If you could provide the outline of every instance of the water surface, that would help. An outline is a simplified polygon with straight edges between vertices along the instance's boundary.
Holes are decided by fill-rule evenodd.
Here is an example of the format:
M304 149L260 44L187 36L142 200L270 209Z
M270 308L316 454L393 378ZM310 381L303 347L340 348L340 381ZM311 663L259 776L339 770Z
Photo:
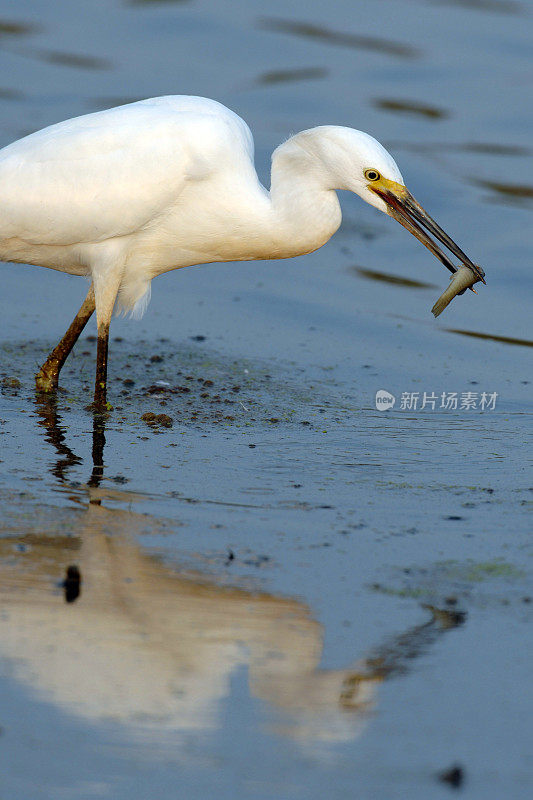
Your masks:
M270 152L292 132L319 124L346 124L369 131L391 149L413 194L486 272L487 286L458 298L436 322L429 311L449 279L439 263L399 226L352 196L342 195L343 226L329 244L314 254L292 261L206 266L163 276L154 282L151 304L142 322L114 319L111 338L109 419L95 424L85 407L90 399L96 348L92 323L64 369L57 403L35 402L32 376L74 314L87 288L81 280L30 266L1 265L0 404L1 593L0 762L4 794L10 798L141 798L179 793L190 798L421 798L446 798L454 788L441 775L458 765L467 798L529 797L531 572L530 517L531 343L529 266L531 219L531 111L524 101L530 70L529 3L500 0L383 0L370 11L368 3L199 2L0 2L0 144L58 120L149 96L179 92L214 97L242 114L255 132L257 170L267 186ZM62 581L73 564L81 572L80 594L68 604ZM391 411L376 410L375 395L381 388L397 397ZM483 395L494 398L494 408L481 409Z

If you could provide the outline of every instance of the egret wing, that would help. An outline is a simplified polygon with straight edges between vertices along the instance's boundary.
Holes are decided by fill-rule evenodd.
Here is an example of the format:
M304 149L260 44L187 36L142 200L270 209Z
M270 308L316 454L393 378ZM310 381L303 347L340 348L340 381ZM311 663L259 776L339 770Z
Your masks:
M33 244L70 245L82 242L98 242L112 237L127 236L147 226L177 200L187 180L197 180L200 159L202 177L217 165L216 150L228 137L219 133L222 126L226 134L236 120L245 125L237 116L213 100L186 98L157 98L79 117L49 127L9 145L0 152L0 239L16 238Z

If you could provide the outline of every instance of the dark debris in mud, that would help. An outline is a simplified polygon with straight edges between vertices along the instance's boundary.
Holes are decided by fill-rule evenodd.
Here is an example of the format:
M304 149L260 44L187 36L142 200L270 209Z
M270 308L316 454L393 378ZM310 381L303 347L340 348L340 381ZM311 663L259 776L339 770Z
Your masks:
M65 579L62 583L62 587L64 591L65 602L69 604L73 603L80 596L82 579L79 569L76 565L67 566Z
M173 425L173 420L169 415L165 414L155 414L152 412L146 412L140 418L149 425L154 427L158 426L162 427L171 428Z
M3 394L8 395L12 395L16 396L22 387L22 383L17 377L7 376L3 377L0 383L0 390Z
M402 598L408 598L448 608L448 612L461 616L466 608L505 608L518 611L522 607L527 606L529 597L527 590L531 581L531 575L521 566L501 558L486 561L464 560L448 560L434 563L425 568L420 566L404 568L391 572L390 580L372 584L371 589L381 594Z
M463 785L465 778L465 772L462 766L456 764L451 767L438 774L437 777L439 781L448 785L454 789L458 789Z
M332 400L327 387L318 381L303 388L291 365L276 364L276 375L271 363L237 361L208 349L202 344L205 337L199 335L192 337L194 344L157 340L155 348L153 341L140 340L131 342L119 336L111 341L108 378L108 401L115 411L109 419L118 424L145 424L155 433L177 426L194 427L201 429L208 427L260 427L269 428L292 424L314 429L312 418L316 416L322 431L332 411L335 417L348 410ZM51 348L41 342L29 341L2 346L0 354L0 390L5 395L22 395L33 398L34 375ZM60 374L60 387L57 397L63 407L89 409L92 395L96 352L96 336L89 335L76 345ZM17 361L20 376L16 378L2 371L2 360L6 366L15 357Z

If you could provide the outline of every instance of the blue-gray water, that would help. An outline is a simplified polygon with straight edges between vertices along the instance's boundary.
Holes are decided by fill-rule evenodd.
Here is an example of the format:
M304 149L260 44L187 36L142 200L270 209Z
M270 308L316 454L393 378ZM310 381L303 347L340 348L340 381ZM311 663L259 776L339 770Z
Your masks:
M392 151L413 194L486 272L488 285L456 299L436 322L429 310L449 279L441 265L396 223L346 193L342 228L322 250L298 260L202 266L154 280L151 304L142 322L115 319L112 328L109 384L113 413L102 432L86 410L93 378L95 343L83 337L64 370L57 407L34 403L32 375L72 318L87 288L82 280L34 267L1 265L0 398L1 599L0 632L0 796L14 800L159 797L340 798L439 800L455 790L438 775L459 764L462 797L482 800L531 797L531 682L531 291L528 276L531 247L531 3L509 0L385 0L378 2L126 2L0 1L0 144L67 117L144 97L171 93L213 96L242 115L254 131L258 174L268 186L269 152L292 132L318 124L346 124L369 131ZM83 580L79 599L66 605L60 583L69 564L78 564ZM398 398L392 411L376 411L374 397L383 388ZM140 419L148 411L172 416L173 428L150 426ZM458 393L458 410L440 408L442 394ZM103 478L93 466L105 434ZM495 409L480 411L482 393L495 396ZM417 408L402 408L402 395L418 394ZM459 407L468 391L477 408ZM174 391L149 392L158 380Z

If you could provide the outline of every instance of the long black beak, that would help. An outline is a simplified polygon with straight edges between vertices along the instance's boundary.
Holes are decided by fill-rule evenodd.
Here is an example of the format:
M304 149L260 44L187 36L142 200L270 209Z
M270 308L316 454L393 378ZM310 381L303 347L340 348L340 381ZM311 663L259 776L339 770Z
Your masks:
M368 186L387 203L387 212L410 232L439 259L450 272L455 273L457 268L450 259L433 240L426 231L430 233L477 276L478 280L485 283L485 273L480 267L474 264L458 246L427 213L406 189L396 192L387 188Z

